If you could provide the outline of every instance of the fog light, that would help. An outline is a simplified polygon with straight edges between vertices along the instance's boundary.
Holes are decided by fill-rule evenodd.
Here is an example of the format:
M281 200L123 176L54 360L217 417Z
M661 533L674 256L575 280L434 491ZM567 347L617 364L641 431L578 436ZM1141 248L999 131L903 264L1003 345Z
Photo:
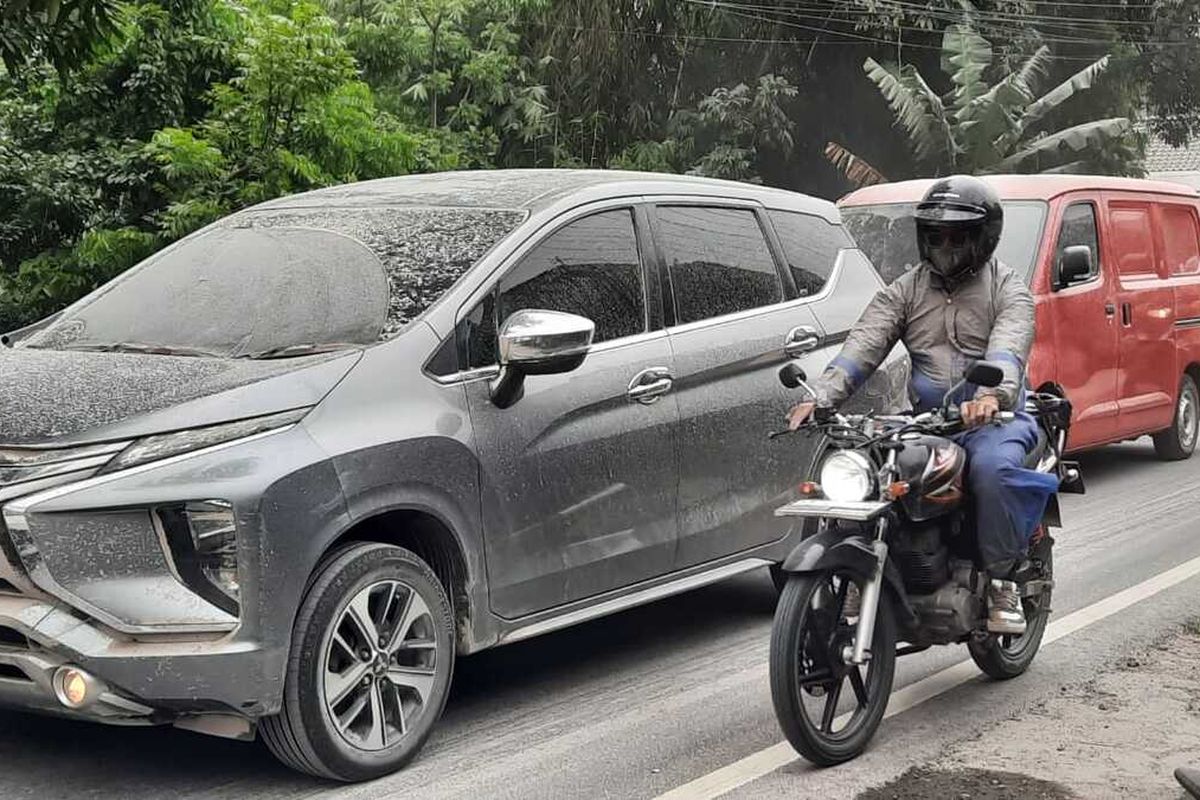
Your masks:
M72 709L79 709L93 701L100 693L98 682L94 677L80 668L69 666L61 666L54 674L53 683L55 694L61 704Z

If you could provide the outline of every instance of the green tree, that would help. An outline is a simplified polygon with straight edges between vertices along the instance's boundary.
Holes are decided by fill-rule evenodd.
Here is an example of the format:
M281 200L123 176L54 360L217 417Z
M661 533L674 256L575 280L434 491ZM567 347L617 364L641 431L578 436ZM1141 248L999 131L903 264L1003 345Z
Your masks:
M1092 88L1111 63L1106 55L1039 97L1038 87L1047 74L1051 58L1049 47L1042 46L1016 68L989 84L984 77L993 63L992 46L969 23L949 26L943 35L941 68L949 77L953 89L941 96L912 64L885 66L868 57L863 68L890 107L910 144L918 174L940 175L955 172L1077 172L1095 170L1102 164L1111 170L1136 171L1137 153L1131 121L1125 117L1094 119L1057 130L1045 130L1045 118L1068 101ZM859 185L885 180L884 175L844 146L831 142L826 155Z
M332 20L314 3L218 0L141 0L122 5L119 25L68 80L46 65L28 68L20 80L0 75L0 330L60 308L167 243L238 208L292 191L427 168L446 169L458 163L433 141L377 108L371 89L359 79L355 61Z
M113 30L118 6L117 0L8 0L0 5L0 60L10 72L18 72L37 57L44 58L62 72L72 68L87 57L96 43Z

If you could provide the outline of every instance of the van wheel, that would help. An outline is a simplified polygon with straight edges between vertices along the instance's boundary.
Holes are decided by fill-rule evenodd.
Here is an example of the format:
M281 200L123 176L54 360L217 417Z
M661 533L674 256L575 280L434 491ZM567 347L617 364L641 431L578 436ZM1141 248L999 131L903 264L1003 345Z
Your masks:
M272 752L288 766L315 776L348 782L373 779L400 769L418 753L444 708L456 656L452 607L437 577L423 561L405 549L381 544L357 543L329 555L312 577L296 621L285 679L283 706L279 714L263 720L259 729Z
M1181 380L1174 420L1171 428L1156 434L1153 438L1157 455L1162 459L1169 461L1184 460L1191 456L1196 446L1200 421L1200 395L1195 382L1190 375L1185 374Z

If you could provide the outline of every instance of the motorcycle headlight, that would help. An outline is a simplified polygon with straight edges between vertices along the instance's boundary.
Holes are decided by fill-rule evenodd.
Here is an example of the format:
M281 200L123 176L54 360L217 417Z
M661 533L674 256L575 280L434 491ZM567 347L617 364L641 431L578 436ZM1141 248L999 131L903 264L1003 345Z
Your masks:
M874 486L874 478L872 468L868 459L860 453L855 451L840 450L832 453L823 460L820 470L820 484L826 497L837 502L855 502L867 499Z
M136 466L288 426L296 422L306 414L309 409L303 408L286 412L207 427L149 436L134 442L106 465L100 472L107 473Z

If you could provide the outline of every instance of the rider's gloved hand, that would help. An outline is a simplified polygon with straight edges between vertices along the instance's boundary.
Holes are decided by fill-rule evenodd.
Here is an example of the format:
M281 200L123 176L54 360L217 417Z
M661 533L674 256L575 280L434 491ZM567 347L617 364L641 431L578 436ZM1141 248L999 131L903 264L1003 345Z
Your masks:
M809 419L814 413L816 406L816 402L807 401L795 405L789 412L787 416L789 430L795 431Z
M978 427L992 421L999 412L999 399L994 396L985 396L976 400L963 403L960 411L964 426L969 429Z

